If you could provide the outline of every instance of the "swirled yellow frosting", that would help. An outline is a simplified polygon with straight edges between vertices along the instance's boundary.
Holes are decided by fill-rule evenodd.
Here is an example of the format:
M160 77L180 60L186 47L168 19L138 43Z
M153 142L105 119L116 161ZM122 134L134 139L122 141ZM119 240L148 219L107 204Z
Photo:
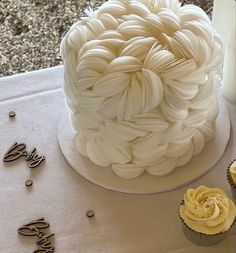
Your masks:
M224 191L220 189L216 188L209 188L205 186L200 186L195 189L188 189L184 197L184 204L180 204L179 213L183 220L185 224L196 232L200 232L206 234L216 234L222 232L227 231L233 223L235 219L236 215L236 208L234 203L229 199Z
M231 177L234 183L236 184L236 161L234 161L230 166L229 170L230 172Z

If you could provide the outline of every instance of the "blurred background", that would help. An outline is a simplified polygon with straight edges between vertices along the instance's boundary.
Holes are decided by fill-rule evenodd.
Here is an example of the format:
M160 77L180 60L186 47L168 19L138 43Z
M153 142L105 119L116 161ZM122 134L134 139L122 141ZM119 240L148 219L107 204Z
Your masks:
M65 33L67 32L71 25L77 21L79 17L84 16L84 9L90 6L96 8L106 1L104 0L0 0L0 77L12 75L18 73L36 70L50 67L62 64L62 62L59 51L60 42ZM194 4L200 6L211 18L211 13L213 2L213 0L179 0L184 4Z

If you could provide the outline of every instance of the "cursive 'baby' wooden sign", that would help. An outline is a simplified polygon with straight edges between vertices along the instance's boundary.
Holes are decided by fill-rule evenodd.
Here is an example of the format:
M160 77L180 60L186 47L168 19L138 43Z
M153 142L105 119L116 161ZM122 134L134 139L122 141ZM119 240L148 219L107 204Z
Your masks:
M44 220L44 218L40 218L42 219L35 220L27 224L22 226L17 230L19 234L26 236L37 236L38 238L36 244L40 246L40 248L34 251L34 253L38 252L45 253L53 253L55 249L56 248L52 246L50 241L49 240L50 237L54 236L54 234L46 235L40 230L45 229L49 227L49 223Z
M25 157L25 160L28 161L28 165L30 168L34 168L38 166L42 162L45 160L45 156L39 156L36 152L36 148L34 148L29 152L28 152L25 150L26 146L27 145L23 143L19 143L19 145L16 141L5 154L3 160L5 162L10 162L16 160L21 157Z

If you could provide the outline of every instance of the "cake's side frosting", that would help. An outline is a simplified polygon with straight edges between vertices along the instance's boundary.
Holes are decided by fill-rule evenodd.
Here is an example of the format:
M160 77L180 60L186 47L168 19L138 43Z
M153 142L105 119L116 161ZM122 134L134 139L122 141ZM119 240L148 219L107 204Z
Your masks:
M146 171L153 175L160 176L168 174L176 168L185 164L202 150L205 143L212 138L214 130L214 123L218 113L217 89L221 81L222 49L221 41L203 10L193 5L180 6L179 1L157 0L153 1L145 0L111 0L103 4L97 11L87 10L87 16L73 25L62 41L61 52L64 62L65 74L64 87L67 103L71 111L71 117L74 127L77 132L76 141L79 152L88 157L96 164L103 166L111 165L114 172L123 178L134 178Z

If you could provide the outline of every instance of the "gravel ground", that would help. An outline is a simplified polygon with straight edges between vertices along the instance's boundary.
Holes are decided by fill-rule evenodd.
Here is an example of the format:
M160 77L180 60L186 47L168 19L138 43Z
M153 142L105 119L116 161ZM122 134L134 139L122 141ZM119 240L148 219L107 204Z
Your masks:
M41 69L62 64L62 61L59 52L59 46L63 36L73 23L77 21L80 17L84 15L83 10L89 6L95 8L102 4L106 0L20 0L0 0L0 77L11 75L18 73ZM190 3L198 5L211 15L210 9L212 8L213 0L192 0L182 0L183 4Z

